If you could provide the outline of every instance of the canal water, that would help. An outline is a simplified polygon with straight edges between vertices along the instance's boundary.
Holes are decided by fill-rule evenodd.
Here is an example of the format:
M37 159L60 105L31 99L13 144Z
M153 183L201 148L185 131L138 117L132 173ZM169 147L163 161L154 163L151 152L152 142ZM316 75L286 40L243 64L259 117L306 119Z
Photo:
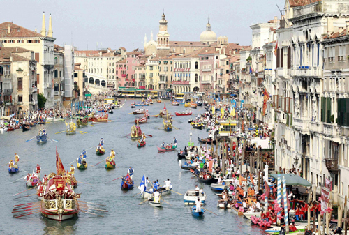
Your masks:
M208 185L200 185L207 194L207 203L204 207L213 213L206 212L203 219L194 219L190 212L191 207L185 206L183 200L183 196L176 193L163 197L168 204L164 203L162 209L155 208L146 203L138 204L144 200L139 197L137 188L144 173L151 181L158 180L162 182L170 178L174 191L184 194L188 189L194 189L197 182L191 173L180 169L176 154L177 152L158 153L157 148L162 142L169 143L176 137L178 141L178 149L183 148L189 141L191 132L193 141L196 145L198 136L207 138L208 134L205 130L192 129L187 119L194 117L173 117L174 130L166 133L163 129L162 119L151 116L147 124L141 124L142 131L154 137L146 139L147 145L139 150L136 142L131 141L128 135L136 115L132 115L130 105L134 100L128 100L122 108L114 110L114 114L109 115L110 123L99 123L85 128L77 129L77 135L68 136L63 133L55 134L65 129L65 122L49 123L45 125L46 130L51 141L43 145L38 145L35 140L25 142L36 134L42 127L38 126L27 132L23 133L19 130L0 135L0 161L1 167L0 176L1 180L0 187L0 234L132 234L215 234L219 233L236 234L260 234L264 232L256 227L251 227L250 222L240 217L234 212L217 209L217 198ZM38 201L34 190L29 190L18 195L13 195L26 190L25 181L20 179L33 171L38 163L41 167L41 177L52 172L56 172L56 146L66 170L71 162L76 167L76 159L83 149L87 150L88 169L84 171L76 170L75 177L79 183L76 192L81 194L81 200L97 204L103 204L107 212L99 216L82 213L76 219L60 222L46 219L39 214L30 215L21 219L13 218L12 213L13 205ZM120 190L120 181L115 179L126 174L131 165L134 169L135 190L125 192ZM185 111L184 105L177 107L172 106L168 100L161 104L155 103L148 108L150 115L157 115L165 104L171 114L177 111ZM116 169L106 171L104 163L96 164L104 159L112 148L116 153ZM7 168L9 160L14 158L16 152L20 157L20 173L13 175L8 175ZM95 149L101 138L105 140L106 156L96 156ZM193 109L193 114L197 115L204 112L204 108Z

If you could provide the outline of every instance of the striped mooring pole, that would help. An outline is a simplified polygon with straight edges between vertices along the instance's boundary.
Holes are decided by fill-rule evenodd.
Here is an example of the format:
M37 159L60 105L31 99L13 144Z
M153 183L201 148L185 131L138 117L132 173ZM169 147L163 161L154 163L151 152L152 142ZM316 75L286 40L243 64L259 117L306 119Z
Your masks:
M287 198L286 187L285 176L283 176L283 194L284 204L285 222L285 230L287 234L289 232L288 217L288 202Z
M282 208L281 199L281 177L278 177L277 182L277 202L279 207ZM277 219L277 224L280 225L280 221L281 222L279 218L278 218L280 214L281 216L281 211L279 211L277 215L278 216Z

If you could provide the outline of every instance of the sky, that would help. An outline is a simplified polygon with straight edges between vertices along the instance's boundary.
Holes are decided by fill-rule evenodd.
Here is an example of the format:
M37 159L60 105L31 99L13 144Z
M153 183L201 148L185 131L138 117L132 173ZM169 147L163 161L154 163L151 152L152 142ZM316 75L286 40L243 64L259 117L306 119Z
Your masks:
M270 21L275 16L280 17L280 12L276 5L283 9L285 0L178 0L174 1L160 0L101 0L97 1L87 0L58 0L54 1L46 0L0 0L2 11L0 18L0 22L12 22L28 29L40 31L42 27L42 14L45 10L46 20L46 30L48 30L49 14L52 13L53 35L56 39L55 44L61 45L72 44L80 50L93 50L97 48L104 48L109 47L113 49L124 47L129 51L138 48L143 49L144 36L146 32L149 41L152 30L155 40L159 27L159 21L164 10L168 24L170 40L179 41L199 41L200 33L206 29L207 19L209 17L212 29L218 36L227 36L229 41L243 45L251 45L252 32L249 25Z

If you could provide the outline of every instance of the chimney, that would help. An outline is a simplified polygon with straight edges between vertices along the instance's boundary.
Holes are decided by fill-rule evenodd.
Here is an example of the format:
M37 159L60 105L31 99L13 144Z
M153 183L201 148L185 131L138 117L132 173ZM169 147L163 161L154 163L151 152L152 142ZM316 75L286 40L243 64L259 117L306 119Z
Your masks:
M48 31L47 36L52 38L53 37L52 24L52 18L50 13L49 23L49 27Z
M8 34L10 34L11 33L10 24L8 24Z
M43 12L43 16L42 29L40 33L41 33L41 35L45 37L46 35L45 20L45 12Z

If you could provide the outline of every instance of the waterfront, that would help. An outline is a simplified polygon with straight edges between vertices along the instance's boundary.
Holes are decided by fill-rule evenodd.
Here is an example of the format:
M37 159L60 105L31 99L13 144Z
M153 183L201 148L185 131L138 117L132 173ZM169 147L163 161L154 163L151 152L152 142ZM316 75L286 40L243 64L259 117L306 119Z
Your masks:
M134 122L134 115L127 114L132 111L129 104L134 101L129 99L121 109L115 109L113 114L108 117L113 122L96 124L87 128L77 129L88 133L68 136L64 133L54 134L65 129L65 122L49 123L45 125L49 137L59 142L50 141L44 145L37 145L35 141L25 142L35 135L41 127L37 126L28 132L15 131L0 135L1 157L0 162L3 167L0 175L3 180L1 184L1 209L0 218L3 224L0 229L1 234L21 233L26 234L95 234L104 233L109 234L113 232L119 234L131 233L140 234L186 234L201 233L210 234L219 233L242 234L261 234L262 230L256 227L251 227L250 221L238 216L235 212L221 210L217 210L217 198L207 185L201 185L207 194L207 203L204 208L217 214L206 213L204 219L194 219L190 213L191 207L184 206L183 197L174 192L170 195L162 198L170 204L163 203L163 209L154 208L146 203L139 205L142 200L138 195L132 197L139 192L137 188L144 173L152 181L158 179L160 183L169 178L172 183L174 191L184 193L189 189L194 189L196 182L191 173L181 170L176 157L177 152L157 153L156 147L163 143L173 142L173 137L177 137L179 149L183 148L189 140L191 131L193 143L197 144L197 137L207 137L208 133L203 130L192 129L187 122L190 117L173 117L174 128L172 132L166 132L162 129L162 119L154 117L163 108L164 104L155 104L147 107L151 116L148 123L141 125L142 131L154 137L146 139L147 145L141 149L137 149L136 143L125 137L130 133L130 129ZM75 177L80 182L75 192L81 193L81 200L94 203L103 203L108 211L101 217L93 215L80 213L77 219L62 222L47 220L39 214L32 215L22 219L12 218L12 205L37 201L34 190L30 190L15 197L13 195L25 190L25 180L17 180L33 170L38 163L41 167L41 177L57 170L55 153L56 145L65 168L69 169L69 163L75 161L83 149L87 150L88 169L84 171L76 170ZM135 169L134 179L136 188L132 191L124 192L120 190L120 180L110 181L126 174L127 170L131 166ZM19 163L20 173L10 176L5 169L9 160L13 158L15 151L21 158ZM118 168L108 171L104 169L104 162L92 167L109 155L111 148L116 152L116 164ZM106 156L96 156L95 148L101 138L105 139ZM174 107L165 101L166 106L170 113L186 110L183 106ZM205 112L203 108L193 109L193 116Z

